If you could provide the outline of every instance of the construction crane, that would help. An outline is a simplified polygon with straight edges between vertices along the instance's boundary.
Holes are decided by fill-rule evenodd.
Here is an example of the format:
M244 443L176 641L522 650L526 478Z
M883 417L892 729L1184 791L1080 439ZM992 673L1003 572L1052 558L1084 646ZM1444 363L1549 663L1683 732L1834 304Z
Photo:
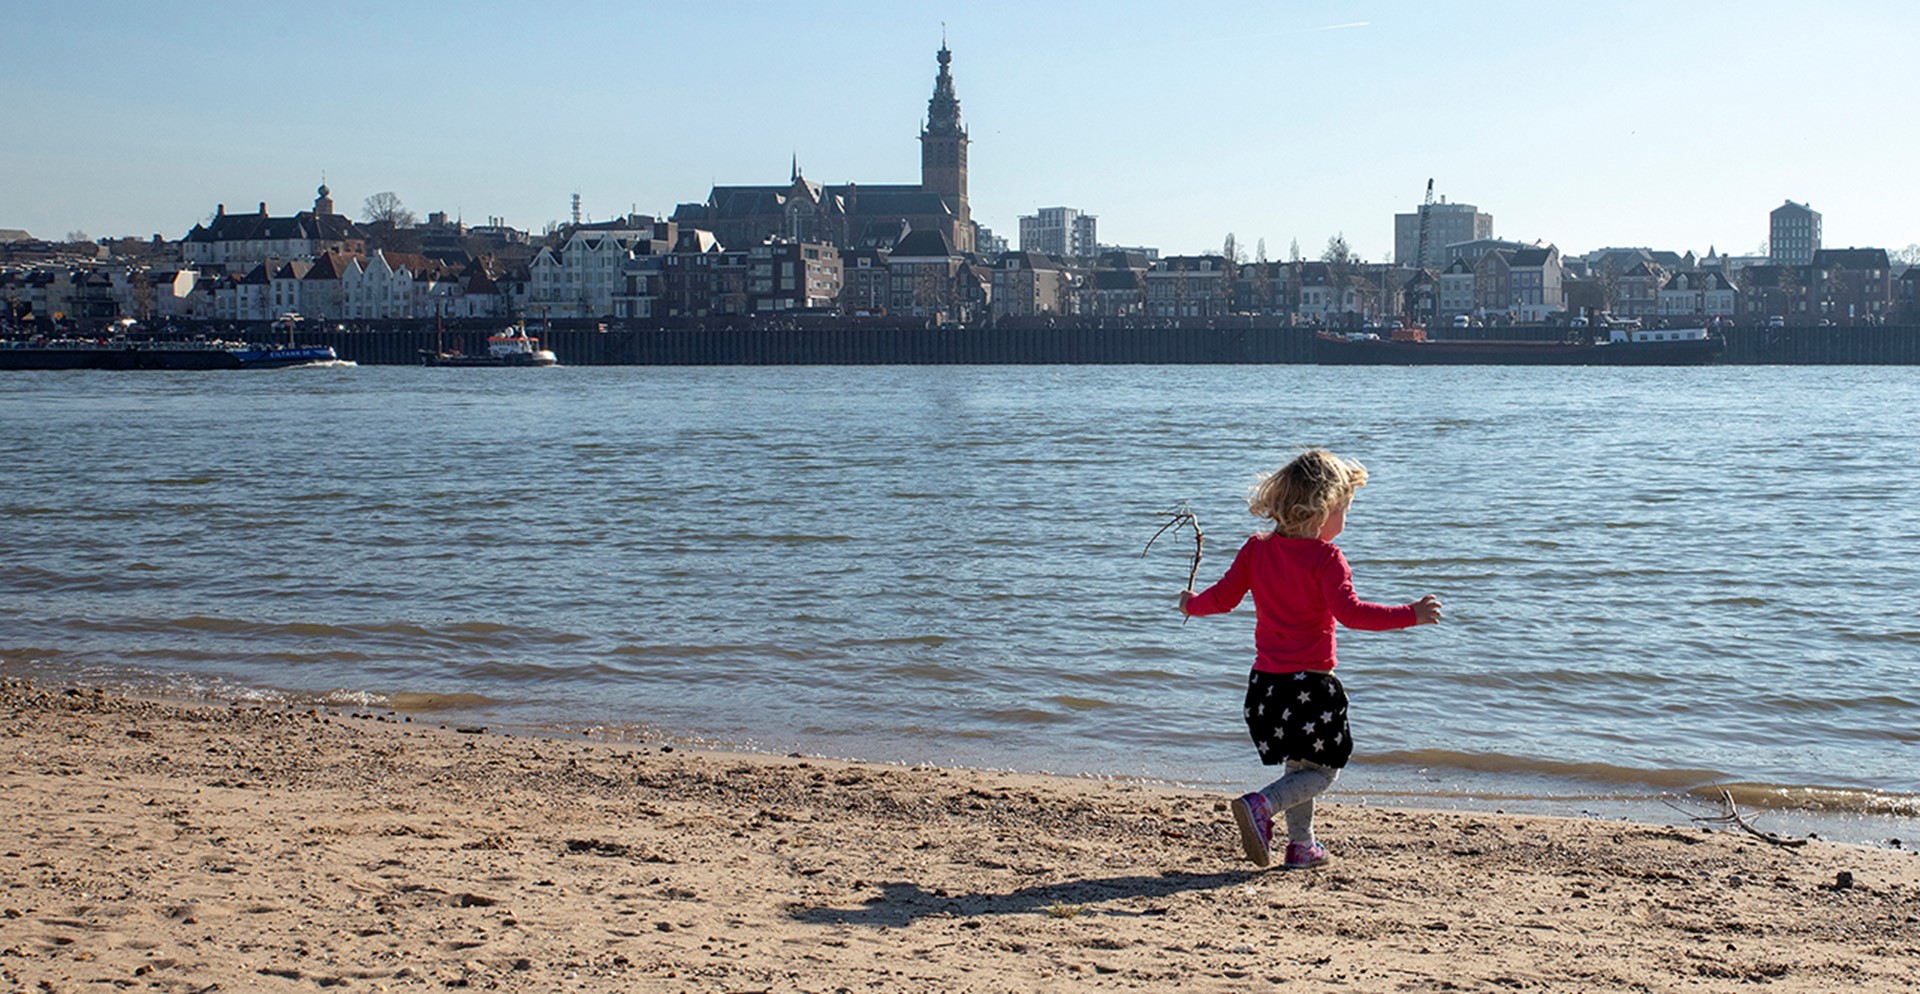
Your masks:
M1403 297L1404 324L1409 328L1419 324L1416 303L1416 281L1425 269L1430 232L1434 179L1428 178L1424 199L1420 208L1417 245L1413 263L1414 275L1409 278Z

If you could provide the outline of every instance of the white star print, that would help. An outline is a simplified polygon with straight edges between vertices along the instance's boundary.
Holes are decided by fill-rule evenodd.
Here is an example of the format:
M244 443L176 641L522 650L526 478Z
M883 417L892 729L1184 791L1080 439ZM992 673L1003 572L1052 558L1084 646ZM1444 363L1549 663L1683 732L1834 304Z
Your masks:
M1301 735L1308 735L1312 734L1316 727L1315 723L1311 722L1307 722L1302 726Z
M1303 691L1298 696L1299 701L1302 703L1308 703L1311 699L1311 694Z
M1336 733L1333 738L1333 741L1337 744L1341 741L1342 737L1341 733Z
M1280 715L1281 720L1284 721L1290 719L1291 713L1291 709L1283 709Z
M1264 715L1264 710L1265 706L1263 702L1263 704L1259 705L1257 709L1258 714Z
M1313 743L1314 751L1319 752L1324 751L1324 745L1323 740L1316 739Z
M1257 744L1259 752L1263 755L1267 754L1269 751L1269 743L1262 741Z
M1320 721L1323 723L1331 722L1333 718L1333 713L1329 711L1330 712L1322 712L1320 716Z
M1303 681L1307 678L1307 674L1304 671L1296 673L1294 679L1297 681Z

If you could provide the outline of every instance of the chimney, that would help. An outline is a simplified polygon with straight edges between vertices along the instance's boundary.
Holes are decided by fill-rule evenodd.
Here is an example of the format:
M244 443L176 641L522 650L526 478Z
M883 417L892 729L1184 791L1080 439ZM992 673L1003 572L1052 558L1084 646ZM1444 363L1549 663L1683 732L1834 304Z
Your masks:
M259 214L262 216L267 216L268 212L266 202L262 201L259 205Z
M224 204L217 204L216 212L216 216L224 216Z

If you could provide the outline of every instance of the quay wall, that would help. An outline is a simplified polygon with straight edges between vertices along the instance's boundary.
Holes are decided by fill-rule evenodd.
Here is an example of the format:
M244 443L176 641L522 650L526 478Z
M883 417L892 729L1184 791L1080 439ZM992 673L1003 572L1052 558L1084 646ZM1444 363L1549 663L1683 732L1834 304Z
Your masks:
M811 322L794 325L723 325L671 328L600 326L591 322L559 323L532 332L567 365L1172 364L1312 363L1312 330L1237 320L1196 326L1083 323L982 328L938 328L896 323ZM1898 326L1736 328L1723 331L1728 346L1719 361L1724 364L1920 364L1920 325ZM301 344L332 345L341 357L366 365L414 363L437 343L472 354L484 352L486 335L497 326L436 330L412 324L342 329L303 329L295 334ZM1517 340L1560 340L1566 331L1553 327L1446 329L1435 337Z

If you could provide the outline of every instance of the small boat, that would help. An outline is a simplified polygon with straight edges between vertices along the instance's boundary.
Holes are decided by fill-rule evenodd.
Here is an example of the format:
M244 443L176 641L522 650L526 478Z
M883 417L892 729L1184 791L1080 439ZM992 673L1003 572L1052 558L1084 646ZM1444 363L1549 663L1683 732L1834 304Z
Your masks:
M1725 349L1725 341L1703 328L1642 330L1612 329L1605 339L1578 338L1561 341L1436 340L1427 338L1421 328L1397 330L1387 339L1371 333L1317 333L1312 347L1315 363L1333 365L1696 365L1711 362Z
M488 338L488 351L483 355L466 355L459 352L448 352L436 349L432 352L422 351L420 357L423 364L433 366L520 367L543 367L557 365L557 358L552 351L540 348L540 339L530 337L523 326L515 326Z

